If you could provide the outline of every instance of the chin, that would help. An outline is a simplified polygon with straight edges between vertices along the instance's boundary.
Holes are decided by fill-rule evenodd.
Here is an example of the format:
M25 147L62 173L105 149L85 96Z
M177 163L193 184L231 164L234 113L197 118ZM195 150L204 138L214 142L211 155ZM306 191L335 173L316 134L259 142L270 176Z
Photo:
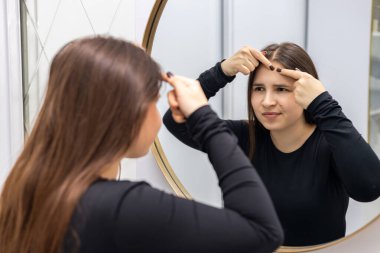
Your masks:
M149 147L147 150L143 151L130 154L128 154L127 153L126 158L137 159L135 158L140 158L148 154L149 150Z
M284 128L280 126L279 126L276 124L262 124L266 130L267 129L268 131L272 131L281 130Z

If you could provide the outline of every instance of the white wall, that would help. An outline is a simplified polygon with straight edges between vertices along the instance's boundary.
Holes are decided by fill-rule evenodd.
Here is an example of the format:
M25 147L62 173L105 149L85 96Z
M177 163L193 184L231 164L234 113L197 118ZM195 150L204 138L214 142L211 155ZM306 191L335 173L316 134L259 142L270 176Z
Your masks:
M19 7L17 1L7 0L0 2L0 190L4 181L14 161L21 149L23 142L23 132L22 101L21 66L19 16Z

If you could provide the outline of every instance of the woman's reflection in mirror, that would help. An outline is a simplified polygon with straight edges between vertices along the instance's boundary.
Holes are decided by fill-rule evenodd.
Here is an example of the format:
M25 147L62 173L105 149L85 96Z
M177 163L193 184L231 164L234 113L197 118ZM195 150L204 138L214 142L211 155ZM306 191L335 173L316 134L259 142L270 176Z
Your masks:
M270 44L260 51L248 46L241 49L232 56L201 74L198 79L208 99L212 97L239 73L249 75L247 96L248 104L248 120L225 120L226 125L237 136L240 147L250 159L268 190L278 214L285 233L285 246L300 246L320 244L332 241L345 236L346 224L345 217L350 197L358 201L367 202L375 200L380 194L380 162L375 153L355 128L350 120L344 115L340 106L325 89L324 85L319 81L316 69L309 55L299 46L293 43ZM199 150L200 145L189 136L184 123L180 124L173 119L172 114L169 110L164 117L164 123L170 132L184 143Z

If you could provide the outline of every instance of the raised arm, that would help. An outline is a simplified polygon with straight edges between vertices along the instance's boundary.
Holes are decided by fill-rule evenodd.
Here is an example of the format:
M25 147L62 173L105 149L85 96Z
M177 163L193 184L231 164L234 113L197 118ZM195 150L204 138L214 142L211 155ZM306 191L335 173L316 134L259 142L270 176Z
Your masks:
M350 120L343 114L342 109L339 105L324 88L321 82L305 72L284 69L280 73L295 79L295 97L297 102L311 114L316 123L318 128L323 132L324 136L330 147L336 167L336 171L350 197L358 201L366 202L374 200L380 196L380 161L372 149L355 128Z
M163 122L166 127L169 131L172 134L179 140L186 145L199 150L199 146L192 138L189 133L185 123L185 119L183 115L175 108L171 107L166 112L163 117ZM234 76L230 77L225 75L221 67L221 63L219 61L215 66L204 72L200 75L198 79L205 94L208 99L213 96L229 82L230 82L236 77Z
M350 120L345 117L339 104L332 98L328 92L324 92L313 101L308 108L318 127L323 133L325 138L329 145L336 165L337 172L344 186L350 197L358 201L366 202L376 200L380 195L380 161L368 143L362 137L352 124Z
M261 52L251 47L247 46L237 51L234 55L223 61L216 64L215 66L204 72L199 76L198 80L207 99L214 96L220 89L224 88L227 83L231 82L235 78L236 74L240 73L247 75L251 72L261 63L273 71L275 69L270 62L265 56L265 52ZM184 123L185 122L185 118L176 107L172 106L165 114L163 118L164 125L175 137L185 144L196 149L200 148L192 139L188 132ZM236 134L240 131L239 127L235 128L241 123L232 121L226 123L231 126L231 130Z

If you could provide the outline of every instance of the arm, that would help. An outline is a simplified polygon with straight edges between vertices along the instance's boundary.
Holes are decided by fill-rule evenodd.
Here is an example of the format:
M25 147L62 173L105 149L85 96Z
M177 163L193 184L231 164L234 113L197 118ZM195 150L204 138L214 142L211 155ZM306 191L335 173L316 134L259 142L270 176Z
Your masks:
M215 208L189 200L179 198L153 189L147 186L143 186L126 195L120 205L116 221L117 230L115 234L117 246L121 250L135 249L144 252L162 251L167 252L272 252L282 243L283 233L269 196L254 168L238 146L236 138L227 127L208 106L203 106L190 116L186 124L203 151L206 151L218 177L223 196L225 208L221 209Z
M205 71L201 74L200 75L197 80L200 82L202 89L208 99L211 97L215 96L218 91L223 88L224 88L227 83L231 82L235 79L236 75L231 76L227 76L223 71L221 66L222 62L218 62L215 66Z
M309 112L314 119L318 127L323 133L326 140L330 147L336 167L336 171L350 197L358 201L366 202L374 200L380 196L380 161L374 152L353 126L350 120L345 117L339 104L329 95L320 81L309 74L298 70L282 69L279 73L294 79L294 93L296 102Z
M240 73L247 75L251 72L261 63L273 71L274 68L268 59L264 56L263 52L258 51L252 47L246 46L237 51L234 55L223 61L218 63L210 69L204 72L199 76L198 80L207 99L214 96L220 89L224 88L226 84L234 80L236 74ZM184 124L178 123L186 121L184 117L176 108L171 108L164 114L163 121L168 130L178 139L187 145L192 147L198 149L197 145L190 137ZM175 120L172 115L176 113L176 116L182 120Z
M203 91L208 99L213 96L229 82L230 82L236 77L234 76L230 77L225 75L221 67L221 62L218 62L215 66L204 72L199 76L198 80L200 83ZM169 131L172 134L179 140L186 145L199 150L199 146L191 137L189 133L185 123L177 123L173 118L171 109L168 109L165 114L163 118L163 122L166 127Z
M324 136L330 147L336 166L336 171L349 195L355 200L364 202L374 200L380 196L380 162L377 156L366 141L365 141L354 127L349 119L345 117L339 104L330 96L328 92L324 92L314 99L307 109L313 117L319 129L323 132Z
M186 145L195 149L201 150L200 145L192 137L189 131L188 127L186 123L176 123L173 118L171 114L170 110L168 110L165 115L163 120L166 127L176 138ZM226 124L226 125L234 134L238 139L239 145L243 150L244 152L248 153L248 123L243 120L223 120Z
M245 75L248 75L255 70L255 69L261 63L273 72L274 68L270 61L265 57L264 52L261 52L249 46L245 46L239 50L233 55L227 59L217 64L212 68L202 73L198 79L207 98L214 96L217 92L236 77L236 74L241 73Z

